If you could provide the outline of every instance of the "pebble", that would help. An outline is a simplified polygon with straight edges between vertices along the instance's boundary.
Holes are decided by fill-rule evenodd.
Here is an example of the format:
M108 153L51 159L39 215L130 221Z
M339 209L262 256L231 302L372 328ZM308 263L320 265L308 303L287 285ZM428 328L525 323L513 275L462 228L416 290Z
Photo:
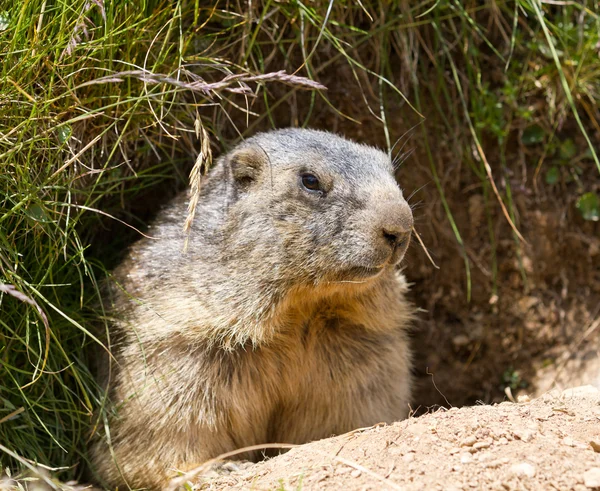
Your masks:
M356 478L360 477L362 473L359 469L356 469L352 471L351 474L352 477Z
M518 476L534 477L536 473L535 467L529 463L523 462L523 463L512 465L510 468L511 473Z
M483 463L489 461L492 457L492 456L491 452L487 452L485 451L477 454L477 457L478 461Z
M472 435L467 437L461 442L461 446L468 446L466 447L472 446L477 442L477 438L474 436Z
M596 467L597 468L592 468L585 472L583 476L584 484L587 488L595 488L600 487L600 468Z

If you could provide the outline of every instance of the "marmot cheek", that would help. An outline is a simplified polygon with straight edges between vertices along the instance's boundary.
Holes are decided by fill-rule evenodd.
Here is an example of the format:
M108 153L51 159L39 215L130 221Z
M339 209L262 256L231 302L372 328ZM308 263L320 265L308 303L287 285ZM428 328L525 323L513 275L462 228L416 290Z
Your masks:
M335 256L328 266L329 269L344 270L350 268L379 268L384 266L390 255L390 248L384 245L376 238L364 233L360 234L353 233L345 236L344 244L340 244L336 251Z

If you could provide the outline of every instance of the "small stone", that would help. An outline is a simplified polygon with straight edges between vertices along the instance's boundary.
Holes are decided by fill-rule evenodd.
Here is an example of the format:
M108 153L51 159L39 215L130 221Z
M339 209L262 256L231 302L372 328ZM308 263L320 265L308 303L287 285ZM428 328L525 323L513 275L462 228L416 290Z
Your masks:
M491 442L488 440L489 441L484 441L476 442L473 446L476 450L480 450L485 448L489 448L491 446Z
M507 445L508 443L508 442L507 438L503 437L502 437L496 442L500 445Z
M517 476L535 477L536 471L535 467L529 463L523 462L523 463L512 465L510 468L511 473Z
M360 477L362 473L359 469L356 469L351 472L351 476L354 478L356 478Z
M462 453L460 460L462 464L464 464L471 463L473 460L472 456L470 454L466 453L464 453L463 455Z
M460 448L456 447L451 449L450 450L449 452L451 456L452 455L459 453L461 450Z
M600 487L600 468L596 467L597 468L592 468L585 472L583 476L584 484L587 488L595 488Z
M520 403L527 403L531 402L531 399L529 395L527 394L522 394L524 395L519 395L517 398L517 402Z
M468 446L466 447L473 446L477 441L477 440L475 436L472 435L467 437L461 442L461 446Z
M490 460L492 455L491 452L487 451L484 451L477 454L478 461L484 463Z
M570 437L565 437L562 441L563 444L567 446L572 447L583 449L589 449L588 445L585 444L581 442L575 440Z
M593 441L589 441L590 445L594 451L595 452L600 453L600 442Z

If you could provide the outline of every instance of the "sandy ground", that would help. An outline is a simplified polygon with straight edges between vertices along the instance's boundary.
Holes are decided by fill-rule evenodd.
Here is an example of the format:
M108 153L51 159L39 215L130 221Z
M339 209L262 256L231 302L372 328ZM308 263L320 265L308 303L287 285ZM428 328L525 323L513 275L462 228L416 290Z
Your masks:
M600 491L600 390L590 385L561 391L553 390L533 400L521 395L519 402L503 402L499 404L443 409L397 423L356 430L343 435L295 447L288 452L256 464L230 461L212 468L205 466L194 476L188 475L173 482L172 489L281 491L336 490L350 491L385 490L449 490L553 490ZM18 480L0 479L0 490L33 489L40 491L55 489L78 491L95 489L84 484L58 483L45 473Z
M196 480L195 489L310 490L466 490L473 489L506 490L579 490L600 489L600 392L591 385L559 392L551 392L531 401L521 397L521 402L446 409L389 425L382 425L297 447L284 454L257 464L240 464L237 469L212 471Z

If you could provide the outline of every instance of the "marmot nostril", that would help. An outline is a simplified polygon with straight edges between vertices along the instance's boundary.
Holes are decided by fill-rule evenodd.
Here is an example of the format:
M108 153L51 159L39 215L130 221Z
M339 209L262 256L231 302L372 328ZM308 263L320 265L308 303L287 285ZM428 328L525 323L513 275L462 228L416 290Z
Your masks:
M396 248L399 239L400 233L396 232L388 231L390 230L383 229L383 235L386 240L392 248Z
M410 232L396 231L392 229L388 229L384 228L383 231L383 236L390 246L394 249L398 247L402 247L406 242L410 235Z

